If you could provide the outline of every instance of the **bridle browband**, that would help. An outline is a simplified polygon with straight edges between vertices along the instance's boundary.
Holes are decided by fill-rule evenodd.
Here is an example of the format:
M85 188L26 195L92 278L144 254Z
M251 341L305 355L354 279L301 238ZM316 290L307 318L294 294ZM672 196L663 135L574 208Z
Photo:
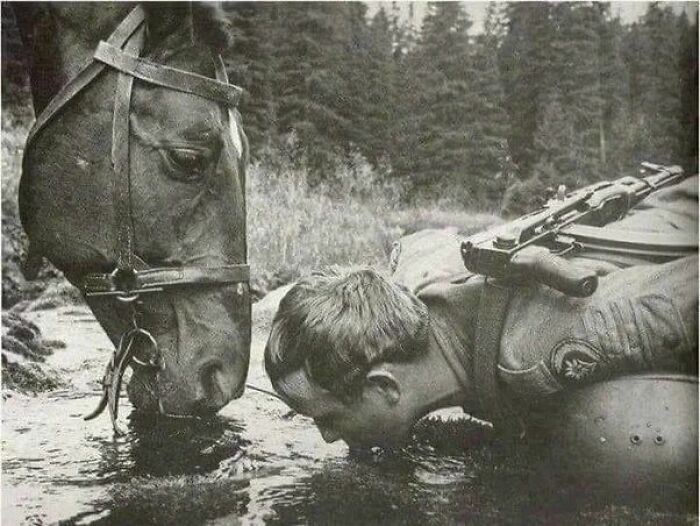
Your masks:
M130 162L129 141L130 134L129 117L134 78L151 84L205 98L226 106L228 119L235 119L231 110L239 101L242 89L229 83L221 56L213 55L216 72L216 79L150 62L139 57L143 49L145 38L144 11L140 5L134 8L118 26L107 40L100 42L90 62L81 69L76 76L61 88L38 117L28 136L25 151L37 135L58 112L107 68L118 71L115 96L111 156L114 173L113 188L113 201L117 225L116 266L110 273L90 273L79 279L79 286L86 297L113 297L119 302L129 304L132 311L132 326L123 333L107 368L103 382L103 395L97 409L84 419L96 418L108 405L115 432L120 433L116 421L122 376L128 365L135 364L160 370L162 366L155 338L137 323L135 302L141 294L161 292L170 288L197 285L224 285L239 284L238 293L243 295L243 285L249 283L249 267L245 262L212 267L189 266L169 267L151 267L136 255L131 200ZM152 348L151 356L145 361L134 356L134 341L143 340Z

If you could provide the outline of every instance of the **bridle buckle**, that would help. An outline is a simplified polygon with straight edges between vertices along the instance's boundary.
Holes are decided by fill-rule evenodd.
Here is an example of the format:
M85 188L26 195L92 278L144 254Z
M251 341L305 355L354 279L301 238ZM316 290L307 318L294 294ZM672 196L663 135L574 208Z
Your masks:
M142 294L158 292L164 292L163 286L141 286L137 270L125 270L117 267L110 274L94 275L90 275L87 282L84 286L84 291L87 297L113 297L123 303L132 303L138 299Z
M117 267L109 274L110 284L110 292L114 293L117 300L123 303L131 303L138 299L140 295L138 288L137 270L131 269L126 270Z

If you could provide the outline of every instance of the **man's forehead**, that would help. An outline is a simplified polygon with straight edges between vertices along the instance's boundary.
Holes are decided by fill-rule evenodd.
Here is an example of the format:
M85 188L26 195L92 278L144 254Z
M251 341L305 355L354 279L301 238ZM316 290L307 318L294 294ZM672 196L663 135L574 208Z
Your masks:
M297 370L283 377L276 382L278 391L287 403L298 412L310 416L318 416L322 413L331 409L339 403L328 391L316 385L310 381L306 373L302 370Z

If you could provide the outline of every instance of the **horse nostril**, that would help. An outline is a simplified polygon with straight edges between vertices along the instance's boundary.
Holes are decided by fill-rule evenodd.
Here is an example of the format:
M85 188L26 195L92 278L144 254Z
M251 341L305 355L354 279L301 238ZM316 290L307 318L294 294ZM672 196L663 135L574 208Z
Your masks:
M208 407L209 406L218 408L224 405L227 401L224 391L225 384L221 367L219 364L212 364L203 368L201 374L202 384Z

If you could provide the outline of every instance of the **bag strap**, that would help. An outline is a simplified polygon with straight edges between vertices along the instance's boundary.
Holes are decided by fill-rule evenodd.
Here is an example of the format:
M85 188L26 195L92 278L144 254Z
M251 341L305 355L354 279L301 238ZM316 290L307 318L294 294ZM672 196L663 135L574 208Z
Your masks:
M501 392L498 380L498 364L500 353L503 327L513 293L511 288L495 284L490 280L486 280L483 287L480 298L471 368L471 376L481 418L493 422L496 433L503 434L519 433L522 437L524 428L521 420Z

